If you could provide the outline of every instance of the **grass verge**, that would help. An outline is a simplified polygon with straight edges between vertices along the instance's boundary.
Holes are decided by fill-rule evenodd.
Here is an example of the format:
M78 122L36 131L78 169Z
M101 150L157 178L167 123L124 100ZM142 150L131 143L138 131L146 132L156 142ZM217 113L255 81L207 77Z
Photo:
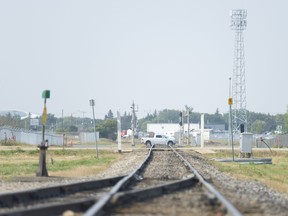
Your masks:
M263 183L269 187L271 187L280 192L288 193L288 168L287 170L288 164L288 151L275 151L271 154L270 152L264 151L257 151L259 150L253 152L253 158L272 158L272 164L241 164L234 162L217 162L212 160L213 165L217 167L221 171L226 172L235 177L241 179L249 179L259 181ZM223 150L217 150L215 154L206 154L207 157L211 159L214 158L231 158L231 151Z
M93 175L107 168L114 162L122 158L124 154L121 154L103 150L99 151L99 156L97 159L95 154L95 150L69 150L63 149L65 150L48 150L46 156L46 160L47 168L49 176L64 176L68 177L85 176ZM39 151L37 150L24 150L20 148L15 149L17 150L0 151L0 179L8 179L12 177L19 176L27 176L36 175L37 169L38 169Z

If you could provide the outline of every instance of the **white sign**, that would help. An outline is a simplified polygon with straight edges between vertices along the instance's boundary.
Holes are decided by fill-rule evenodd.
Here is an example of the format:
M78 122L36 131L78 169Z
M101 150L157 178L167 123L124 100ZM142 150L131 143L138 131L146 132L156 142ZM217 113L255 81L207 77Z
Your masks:
M33 126L38 126L39 124L39 119L30 119L30 125Z

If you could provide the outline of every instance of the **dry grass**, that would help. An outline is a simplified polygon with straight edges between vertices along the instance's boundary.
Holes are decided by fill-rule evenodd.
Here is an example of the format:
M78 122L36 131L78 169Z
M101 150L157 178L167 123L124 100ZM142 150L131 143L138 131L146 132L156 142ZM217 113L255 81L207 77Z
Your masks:
M71 178L78 177L82 177L93 176L99 173L100 173L108 168L110 166L104 165L100 166L94 167L86 167L82 166L80 167L76 167L70 170L59 171L49 172L50 177L51 176L64 177L73 177Z
M46 159L47 169L50 176L76 177L83 176L89 176L94 175L106 169L114 162L119 160L124 157L123 154L116 153L111 151L99 151L99 158L96 158L95 150L49 150L46 155ZM38 168L39 154L38 150L29 150L16 149L12 150L0 151L0 179L7 179L11 177L24 176L28 176L35 175Z
M222 171L227 172L231 175L239 179L254 180L261 182L270 187L280 192L288 193L288 151L278 151L274 150L271 155L270 151L253 150L253 154L254 158L272 158L272 164L240 164L235 162L227 163L213 162L214 165L218 167ZM231 151L222 150L220 151L216 151L215 150L216 154L207 154L207 157L212 158L231 158Z

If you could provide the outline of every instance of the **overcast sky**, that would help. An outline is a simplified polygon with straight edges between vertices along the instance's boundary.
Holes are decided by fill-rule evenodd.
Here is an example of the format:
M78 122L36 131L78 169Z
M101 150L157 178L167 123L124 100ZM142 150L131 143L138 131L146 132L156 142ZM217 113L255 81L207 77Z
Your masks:
M93 117L89 99L95 99L95 108L96 118L103 118L110 108L115 115L117 110L130 112L133 99L138 106L138 116L142 117L157 110L170 109L184 109L185 104L194 108L194 112L214 113L218 107L221 113L228 112L229 80L233 71L234 33L229 27L230 19L229 13L231 9L247 9L247 28L244 33L245 48L247 109L256 112L275 114L284 114L287 107L288 53L288 0L282 0L170 0L107 0L95 1L51 0L47 1L15 0L0 0L0 110L22 110L38 114L42 114L43 106L42 91L49 88L52 97L47 101L48 112L60 117L63 109L65 115Z

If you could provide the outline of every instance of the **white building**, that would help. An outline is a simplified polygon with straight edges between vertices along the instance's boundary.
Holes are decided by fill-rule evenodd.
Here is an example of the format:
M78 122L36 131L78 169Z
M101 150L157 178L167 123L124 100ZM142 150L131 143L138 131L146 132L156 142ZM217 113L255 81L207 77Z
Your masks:
M171 133L179 132L181 130L181 126L179 124L175 123L157 123L159 124L152 123L148 123L147 126L147 132L153 132L159 134L166 134L168 133L172 135ZM199 130L199 124L194 124L190 123L190 131L195 130ZM187 132L188 128L188 124L184 124L184 132L188 133Z
M174 136L181 131L181 127L179 124L175 123L148 123L147 126L147 131L148 133L152 132L156 134L161 134L169 136ZM191 134L195 137L201 133L201 131L198 123L196 124L190 123L190 134ZM210 139L210 135L212 131L212 129L204 129L204 140L208 140ZM188 124L184 124L184 134L187 134L188 128Z

